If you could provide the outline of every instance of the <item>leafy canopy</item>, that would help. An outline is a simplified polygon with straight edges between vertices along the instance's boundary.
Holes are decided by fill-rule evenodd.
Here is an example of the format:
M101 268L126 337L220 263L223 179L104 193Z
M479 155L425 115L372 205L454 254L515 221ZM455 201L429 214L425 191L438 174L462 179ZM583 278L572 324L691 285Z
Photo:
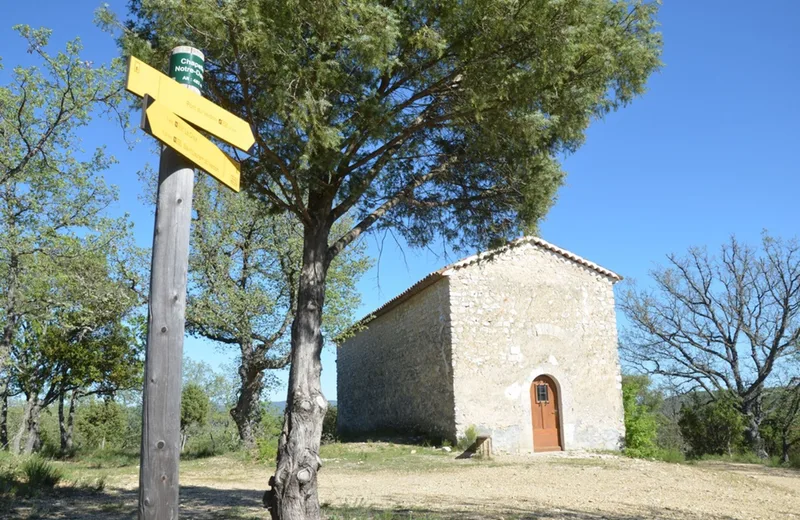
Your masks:
M254 155L245 162L245 185L277 209L292 213L307 226L327 225L346 214L356 217L356 225L331 244L330 257L367 229L392 226L414 245L425 244L439 234L448 241L481 245L531 229L550 207L564 175L557 158L581 145L589 121L625 104L643 91L648 76L659 67L661 37L655 30L656 3L611 0L416 2L241 0L177 2L173 0L131 0L129 20L121 39L123 50L161 66L172 47L189 43L206 53L206 96L252 123L258 136ZM99 13L101 21L110 27L114 22L108 11Z

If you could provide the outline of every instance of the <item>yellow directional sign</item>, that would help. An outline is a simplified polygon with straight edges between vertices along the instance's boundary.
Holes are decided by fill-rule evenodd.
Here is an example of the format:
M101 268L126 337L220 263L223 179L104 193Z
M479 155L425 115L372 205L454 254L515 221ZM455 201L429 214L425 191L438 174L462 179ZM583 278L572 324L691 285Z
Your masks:
M148 95L157 100L161 106L235 147L248 152L255 142L251 126L245 121L186 88L168 76L151 67L132 55L129 60L126 87L128 91L139 96Z
M180 153L195 164L199 168L207 172L238 193L240 189L240 164L222 151L212 142L166 107L162 101L156 99L145 111L147 124L145 129L155 137Z

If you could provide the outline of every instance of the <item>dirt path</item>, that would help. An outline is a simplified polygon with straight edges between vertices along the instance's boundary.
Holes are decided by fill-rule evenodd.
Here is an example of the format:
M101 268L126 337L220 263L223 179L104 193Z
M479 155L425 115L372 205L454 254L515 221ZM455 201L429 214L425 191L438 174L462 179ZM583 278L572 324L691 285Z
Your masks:
M553 457L538 457L497 459L496 464L472 465L467 461L456 471L433 471L424 473L389 471L330 470L322 474L321 499L335 505L357 504L384 507L403 507L445 512L459 512L461 517L487 518L515 514L528 518L588 519L601 518L615 519L652 518L688 519L701 518L736 519L800 519L800 472L747 465L717 464L689 465L668 464L605 456L585 459Z
M658 463L597 454L520 457L499 457L492 461L457 460L428 452L393 458L345 456L327 460L320 476L321 499L329 519L348 520L374 517L388 520L412 511L414 519L576 520L691 519L800 519L800 472L749 465L706 463L694 465ZM267 518L259 502L271 468L222 457L181 465L182 519L228 519ZM136 467L110 475L105 493L65 493L53 500L13 501L9 515L0 518L28 519L39 518L108 520L135 518L136 496Z

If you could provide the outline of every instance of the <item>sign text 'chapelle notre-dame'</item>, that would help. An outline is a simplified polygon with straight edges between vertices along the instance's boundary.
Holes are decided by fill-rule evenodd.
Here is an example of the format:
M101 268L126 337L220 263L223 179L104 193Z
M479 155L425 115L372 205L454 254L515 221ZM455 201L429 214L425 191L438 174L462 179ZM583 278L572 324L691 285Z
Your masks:
M189 54L174 54L170 63L171 72L177 79L173 79L132 56L129 60L126 87L128 91L136 95L149 98L143 116L143 128L166 145L176 150L196 165L234 190L239 192L240 165L189 124L195 125L240 150L249 151L256 142L250 124L208 100L186 88L181 84L202 88L202 62Z

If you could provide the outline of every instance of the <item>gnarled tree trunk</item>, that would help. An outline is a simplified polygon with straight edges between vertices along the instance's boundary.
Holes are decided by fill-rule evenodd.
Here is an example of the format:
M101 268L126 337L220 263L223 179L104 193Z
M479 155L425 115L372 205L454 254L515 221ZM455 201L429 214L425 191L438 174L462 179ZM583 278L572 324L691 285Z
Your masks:
M41 404L37 396L34 401L31 407L27 423L27 437L24 452L27 455L37 452L41 447L40 426Z
M23 415L17 430L16 434L15 434L11 443L11 452L14 454L20 454L21 443L26 431L31 411L32 402L29 398L25 403L23 411Z
M265 493L264 500L274 520L317 520L321 517L317 493L317 473L321 466L319 451L323 419L328 405L320 386L321 363L320 356L323 344L321 325L327 272L330 262L327 249L328 226L324 218L318 218L319 225L307 225L304 234L303 263L299 282L296 313L292 328L292 342L291 365L284 425L279 441L276 473L270 480L271 489Z
M760 396L750 400L744 401L742 405L742 412L746 421L744 434L747 445L759 458L765 459L769 456L765 448L765 443L760 433L760 427L763 420L763 413L760 404Z
M255 447L255 426L260 416L260 400L263 389L263 379L262 372L249 356L250 347L242 348L242 360L239 368L240 382L240 389L236 406L229 411L237 426L240 439L244 447L248 449Z

